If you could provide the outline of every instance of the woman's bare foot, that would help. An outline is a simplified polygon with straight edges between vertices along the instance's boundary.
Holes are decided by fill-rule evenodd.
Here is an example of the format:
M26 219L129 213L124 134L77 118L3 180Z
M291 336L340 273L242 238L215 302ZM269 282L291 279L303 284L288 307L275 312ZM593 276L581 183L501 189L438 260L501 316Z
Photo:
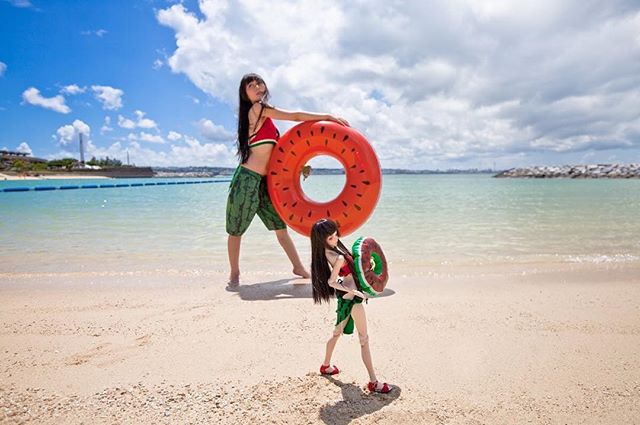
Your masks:
M238 272L236 273L231 273L229 277L228 284L228 286L232 287L236 287L239 286L239 281L240 273Z
M303 278L310 278L310 274L306 270L304 267L295 267L292 272L293 272L293 274L297 275Z

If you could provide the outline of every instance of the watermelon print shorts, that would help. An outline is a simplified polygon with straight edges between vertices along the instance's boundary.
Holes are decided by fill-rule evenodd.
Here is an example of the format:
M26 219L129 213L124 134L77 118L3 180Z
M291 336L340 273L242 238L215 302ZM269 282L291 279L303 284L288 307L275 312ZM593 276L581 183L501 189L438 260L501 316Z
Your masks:
M229 235L236 236L242 235L248 228L256 214L258 215L268 230L276 230L285 229L286 225L275 210L269 196L266 181L266 177L239 165L235 172L229 188L226 211L226 230Z

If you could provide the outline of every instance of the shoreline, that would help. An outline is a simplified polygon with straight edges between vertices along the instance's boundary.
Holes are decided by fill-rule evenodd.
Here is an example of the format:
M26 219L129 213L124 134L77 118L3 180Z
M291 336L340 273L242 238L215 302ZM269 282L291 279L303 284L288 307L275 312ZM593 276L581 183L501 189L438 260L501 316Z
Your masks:
M480 274L462 270L433 275L416 275L412 269L398 266L383 297L372 300L366 305L372 354L379 378L398 387L388 395L369 395L363 388L366 380L356 336L342 336L332 360L342 371L331 379L320 376L317 370L335 315L335 303L314 306L308 284L302 284L287 273L252 273L236 291L225 290L226 277L222 272L185 270L137 272L0 274L0 293L2 297L0 348L0 418L12 422L63 423L155 423L159 422L282 423L478 423L633 423L640 420L640 316L636 300L640 299L637 265L615 269L599 264L569 268L548 267L538 270L489 268Z
M0 180L11 181L28 181L37 180L35 181L43 180L66 179L113 179L107 176L85 175L70 174L65 173L57 174L52 174L36 176L21 176L11 175L0 173Z

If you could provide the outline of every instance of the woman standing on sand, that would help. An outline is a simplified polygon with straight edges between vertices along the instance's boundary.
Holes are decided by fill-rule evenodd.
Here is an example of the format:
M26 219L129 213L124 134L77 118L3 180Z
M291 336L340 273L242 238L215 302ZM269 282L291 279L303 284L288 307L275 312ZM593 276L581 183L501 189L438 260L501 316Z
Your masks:
M239 88L238 132L237 146L240 163L235 172L230 186L226 210L226 230L228 234L228 252L230 268L229 286L238 286L240 274L239 261L241 238L257 213L268 230L274 230L277 238L292 264L294 274L306 278L310 276L301 262L295 247L287 231L286 225L274 208L267 191L266 178L271 152L279 137L279 133L271 119L297 121L331 120L347 126L347 120L328 114L321 114L298 111L294 112L281 110L268 104L269 92L264 80L259 75L251 73L243 76Z

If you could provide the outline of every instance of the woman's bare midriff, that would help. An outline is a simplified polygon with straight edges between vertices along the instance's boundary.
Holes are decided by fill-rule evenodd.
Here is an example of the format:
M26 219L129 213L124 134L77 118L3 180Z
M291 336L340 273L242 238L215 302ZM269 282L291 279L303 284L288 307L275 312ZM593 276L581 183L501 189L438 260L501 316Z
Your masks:
M243 164L240 165L262 175L267 174L270 157L273 145L266 144L251 148L251 153L248 160Z

